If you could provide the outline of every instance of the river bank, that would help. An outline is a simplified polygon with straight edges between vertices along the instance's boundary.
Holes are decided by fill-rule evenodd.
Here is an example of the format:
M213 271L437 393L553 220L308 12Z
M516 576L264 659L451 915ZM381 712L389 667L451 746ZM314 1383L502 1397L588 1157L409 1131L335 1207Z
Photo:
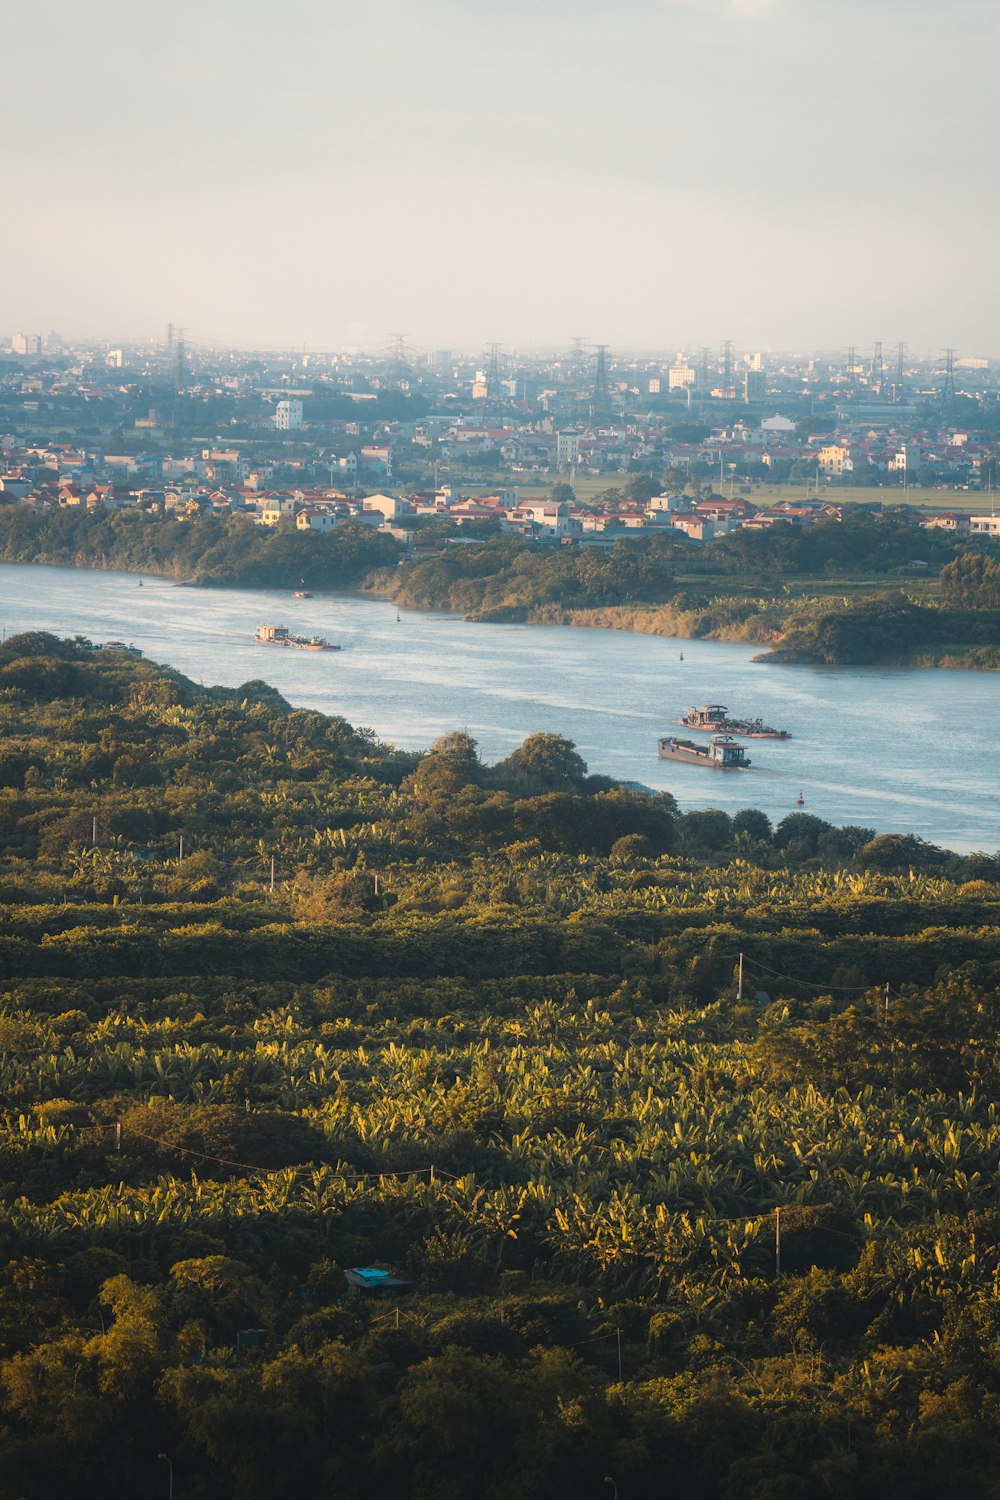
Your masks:
M500 607L463 611L444 605L415 604L384 587L385 569L360 578L355 588L313 589L318 596L385 600L406 613L446 616L471 624L522 624L533 626L606 630L686 641L698 640L766 646L753 660L774 665L868 665L892 668L1000 671L1000 614L984 611L947 611L910 606L909 643L897 639L893 650L885 630L887 616L871 619L871 609L882 598L904 599L898 592L870 600L847 600L839 610L829 600L797 601L793 607L786 601L719 596L696 608L681 608L676 605L612 605L579 609L552 603L526 608ZM285 599L292 591L283 583L250 581L209 574L185 574L176 562L127 568L101 558L67 564L73 570L159 579L178 589L231 591L250 586ZM959 613L969 628L984 628L997 639L976 642L946 641L937 646L921 642L914 623L954 618ZM864 639L845 644L844 635L866 612ZM832 626L836 640L818 649L815 640ZM22 564L39 567L68 566L47 561ZM0 565L12 561L0 555Z
M950 621L956 612L921 608L904 601L895 612L904 619L890 618L894 628L904 623L914 637L913 644L902 644L895 631L891 637L896 649L880 650L872 631L886 626L885 616L872 618L872 601L854 601L838 610L781 606L776 602L719 599L704 608L684 610L671 605L651 607L623 606L569 610L552 604L526 611L524 624L625 631L685 641L703 640L767 646L752 660L777 665L871 665L898 668L937 668L955 670L1000 670L1000 622L985 618L988 612L978 612L973 620L998 636L997 643L945 641L938 647L919 641L920 628L937 627L942 617ZM842 636L861 619L867 628L848 645L841 639L823 649L815 644L834 621L836 635ZM511 623L501 612L478 612L464 617L475 623Z
M519 624L480 626L451 613L398 611L394 604L353 594L319 595L300 601L264 589L178 588L169 580L120 573L10 565L0 567L0 623L8 632L38 630L134 643L151 660L166 663L198 682L234 688L263 677L294 706L340 716L407 751L425 749L439 736L463 728L478 741L483 760L494 764L535 731L571 738L593 772L671 792L683 810L713 806L730 813L757 806L777 823L805 797L805 811L837 825L855 824L883 832L908 832L958 852L1000 848L1000 807L992 784L1000 711L994 680L982 672L802 665L779 673L753 663L754 643L693 639L682 642L634 631ZM691 706L708 701L728 704L733 713L758 716L793 735L787 743L753 745L751 770L724 774L657 759L656 743ZM300 634L320 634L344 648L334 653L273 652L254 644L253 631L262 622L286 624Z
M856 581L831 576L816 581L816 594L803 595L801 582L766 581L762 590L751 576L686 576L692 566L703 567L705 554L675 547L615 545L608 553L527 546L509 539L490 539L477 546L450 546L433 556L405 561L398 540L354 522L318 537L283 528L262 528L220 517L158 518L136 511L99 515L65 513L37 516L10 506L0 509L0 563L108 571L156 577L189 588L265 590L279 596L296 590L387 599L399 609L445 612L474 623L576 626L676 638L765 646L765 659L775 664L920 666L993 670L1000 668L1000 609L957 608L929 595L926 580L908 585L886 578L885 586L854 592Z

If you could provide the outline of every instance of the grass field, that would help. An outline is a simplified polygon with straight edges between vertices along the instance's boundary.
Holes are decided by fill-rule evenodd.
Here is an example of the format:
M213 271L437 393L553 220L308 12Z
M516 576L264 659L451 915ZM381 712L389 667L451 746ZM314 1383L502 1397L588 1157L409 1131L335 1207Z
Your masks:
M839 500L865 504L906 505L921 509L987 514L991 511L991 497L980 492L949 489L910 487L904 492L898 487L853 487L820 485L819 499ZM745 495L758 507L785 501L815 500L817 496L815 484L803 482L745 485L727 480L723 487L723 494ZM523 499L547 497L554 483L561 481L561 476L552 476L524 481L518 476L500 476L492 483L460 483L461 491L474 495L490 494L502 485L516 488ZM573 485L578 500L586 505L608 490L621 487L628 476L616 473L599 476L578 476Z

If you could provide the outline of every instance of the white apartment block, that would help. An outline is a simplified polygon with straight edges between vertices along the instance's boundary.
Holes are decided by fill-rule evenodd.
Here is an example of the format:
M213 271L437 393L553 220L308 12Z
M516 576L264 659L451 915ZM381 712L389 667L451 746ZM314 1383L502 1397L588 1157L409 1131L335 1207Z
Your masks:
M557 433L557 460L559 467L563 468L573 466L579 462L580 444L579 433L571 431L565 431Z
M276 430L285 431L301 430L303 426L303 406L301 400L295 399L283 399L277 403L273 419Z

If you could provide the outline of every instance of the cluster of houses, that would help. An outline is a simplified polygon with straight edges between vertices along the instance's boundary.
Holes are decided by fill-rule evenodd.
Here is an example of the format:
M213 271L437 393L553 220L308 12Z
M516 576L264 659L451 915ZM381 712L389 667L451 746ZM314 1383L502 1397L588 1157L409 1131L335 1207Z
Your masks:
M460 527L491 522L499 531L562 544L605 545L624 535L674 533L700 544L738 530L762 530L782 522L800 527L841 518L855 506L846 498L755 505L747 495L699 497L673 491L642 501L624 498L584 506L561 498L522 498L515 489L465 498L452 486L403 494L348 494L329 486L259 489L250 484L217 486L197 480L155 488L68 477L38 482L16 467L0 473L0 504L14 504L39 512L79 508L90 512L135 509L184 521L206 514L240 514L265 529L284 524L313 535L330 532L345 521L359 522L389 532L408 547L419 543L421 519L443 517ZM969 534L1000 536L1000 517L953 511L934 513L913 512L914 523Z
M262 443L205 447L192 454L98 452L73 442L22 443L0 436L0 505L19 505L39 511L79 508L91 511L135 508L184 519L208 513L241 514L265 528L286 524L313 535L331 531L346 520L387 529L408 545L418 539L420 518L445 516L459 526L493 522L498 529L555 542L602 545L627 532L672 533L703 543L739 528L760 530L782 521L802 527L842 516L850 507L850 484L891 476L897 486L886 497L905 499L906 484L940 466L952 486L986 490L1000 464L1000 443L993 432L948 428L925 432L899 419L843 422L830 432L809 434L807 424L777 414L716 428L691 442L681 426L625 419L562 427L550 416L536 415L493 426L460 414L417 421L339 422L342 444L310 444L307 458L262 457ZM537 489L582 473L666 470L671 481L663 493L639 501L614 490L589 506L558 498L527 498L515 488L464 498L452 484L411 491L392 483L397 455L431 448L436 461L479 458L485 473L502 467ZM799 477L815 478L814 500L755 505L753 484L737 482L797 463ZM971 534L1000 535L997 517L947 509L935 515L913 514L916 523Z
M184 520L207 514L241 514L265 528L286 524L313 535L328 532L347 520L387 529L408 545L417 539L420 518L445 517L460 527L476 523L495 523L498 529L548 541L599 544L624 533L675 531L698 543L742 527L762 528L783 520L803 524L841 515L843 506L824 500L813 505L776 505L762 509L743 496L697 499L682 493L664 493L644 502L623 497L587 506L556 498L523 498L514 487L471 498L450 485L399 494L340 489L334 484L274 484L275 467L258 461L251 464L238 449L206 449L190 464L161 463L160 483L151 482L140 460L130 459L123 472L114 454L97 457L65 443L27 450L6 449L0 457L0 504L15 504L40 512L77 508L95 512L134 509ZM163 483L162 469L176 468L180 477Z
M433 450L442 462L493 455L496 468L527 475L578 473L596 475L646 468L675 467L685 471L735 473L739 476L783 477L796 465L801 476L825 481L899 485L926 482L979 488L990 461L1000 464L1000 442L994 431L923 428L902 413L889 419L843 415L832 433L819 421L817 433L803 432L803 423L775 413L755 421L737 420L689 441L683 425L671 429L658 420L622 419L580 428L561 427L549 416L502 427L476 424L468 420L426 421L408 430L400 423L394 440ZM391 469L384 469L376 477L391 477Z

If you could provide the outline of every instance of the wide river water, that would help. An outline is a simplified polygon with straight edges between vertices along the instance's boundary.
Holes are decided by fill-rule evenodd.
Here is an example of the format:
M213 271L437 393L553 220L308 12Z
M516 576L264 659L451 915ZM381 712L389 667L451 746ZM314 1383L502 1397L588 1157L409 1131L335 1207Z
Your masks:
M6 634L27 629L126 641L204 684L236 686L252 678L266 678L294 705L337 714L404 748L424 748L439 734L462 728L477 738L484 761L501 759L530 733L551 730L572 739L592 770L672 792L681 807L760 808L777 821L804 800L804 810L836 823L907 832L959 851L1000 848L1000 679L991 672L778 666L752 663L755 647L573 628L468 624L448 614L401 612L390 604L347 596L318 596L304 602L264 591L195 589L135 575L0 564L0 623ZM658 760L657 736L672 732L682 711L712 701L792 732L787 742L750 741L751 769L725 772ZM308 653L257 646L252 635L258 623L283 623L299 634L321 634L344 648L338 652Z

